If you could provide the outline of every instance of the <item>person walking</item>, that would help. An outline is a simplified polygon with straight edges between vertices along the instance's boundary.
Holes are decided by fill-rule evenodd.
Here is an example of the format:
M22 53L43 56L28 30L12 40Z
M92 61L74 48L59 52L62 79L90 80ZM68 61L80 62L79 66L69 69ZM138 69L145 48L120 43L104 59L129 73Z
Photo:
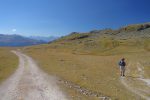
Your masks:
M126 77L125 76L125 67L126 65L125 58L122 58L119 62L120 72L120 76Z

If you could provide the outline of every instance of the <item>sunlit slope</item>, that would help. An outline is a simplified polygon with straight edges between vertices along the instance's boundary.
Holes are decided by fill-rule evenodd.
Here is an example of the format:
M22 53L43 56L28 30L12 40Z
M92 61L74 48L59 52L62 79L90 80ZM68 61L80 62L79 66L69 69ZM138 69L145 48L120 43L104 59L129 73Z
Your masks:
M16 69L18 65L18 58L16 57L17 56L10 52L11 49L9 48L0 48L0 83L11 75Z
M88 53L98 53L108 51L112 49L120 47L139 48L143 49L148 50L150 49L150 43L149 45L150 39L150 24L146 23L148 24L144 24L130 25L126 27L121 28L117 30L106 29L104 30L97 30L85 33L80 33L74 32L67 36L63 37L62 37L51 43L50 44L51 47L56 48L67 48L71 49L75 52L77 53L79 50L80 54L81 52ZM130 50L129 51L130 53Z
M115 100L135 100L139 99L141 100L144 99L130 91L121 83L119 73L118 62L120 58L125 57L127 62L127 69L131 70L127 74L127 79L130 78L129 82L136 86L142 86L134 82L134 78L138 78L140 76L137 68L137 64L140 63L144 68L144 77L150 78L149 69L150 64L149 63L150 57L149 59L150 53L149 54L150 47L149 30L149 26L143 26L147 28L135 28L132 30L124 30L124 28L117 30L110 30L110 29L99 31L92 31L88 33L73 33L48 44L37 46L24 48L25 52L32 56L39 63L41 68L48 73L52 75L55 75L61 78L61 80L66 80L78 85L91 91L96 92L109 97ZM81 94L72 89L67 89L68 93L72 96L73 100L77 100L81 97L81 100L98 100L98 98L82 95L78 95ZM133 27L140 27L138 25ZM142 25L147 25L146 23ZM142 87L145 88L145 86Z

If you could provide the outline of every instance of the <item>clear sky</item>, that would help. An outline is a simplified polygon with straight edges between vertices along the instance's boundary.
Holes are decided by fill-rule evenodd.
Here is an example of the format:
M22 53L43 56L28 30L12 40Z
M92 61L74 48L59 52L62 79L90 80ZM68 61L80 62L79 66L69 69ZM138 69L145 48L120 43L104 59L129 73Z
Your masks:
M150 0L0 0L0 33L5 34L19 34L27 36L37 35L44 36L60 36L68 34L71 32L86 32L91 30L109 28L118 28L125 25L139 23L150 22Z

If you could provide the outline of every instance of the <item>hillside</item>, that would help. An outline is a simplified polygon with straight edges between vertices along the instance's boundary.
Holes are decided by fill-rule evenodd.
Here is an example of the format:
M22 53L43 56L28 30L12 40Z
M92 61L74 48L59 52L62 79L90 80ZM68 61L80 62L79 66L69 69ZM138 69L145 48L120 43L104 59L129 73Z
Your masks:
M46 42L38 40L28 38L18 35L8 35L0 34L0 46L25 46L34 45L46 43Z
M84 33L82 33L74 32L67 36L62 37L53 42L50 42L51 46L57 47L60 48L70 48L74 49L74 51L86 52L86 51L90 53L95 52L104 51L116 48L120 46L127 46L134 47L134 46L143 48L147 50L149 50L150 48L149 41L150 43L150 24L148 23L144 24L141 24L131 25L121 28L117 30L108 29L102 30L94 30L90 32Z
M144 82L150 79L150 57L149 59L150 53L150 27L149 22L145 24L139 24L126 26L121 28L117 30L108 29L102 30L95 30L90 32L84 33L80 33L74 32L67 36L62 37L48 44L41 45L23 48L22 50L35 59L43 70L49 74L58 77L60 84L65 91L70 95L73 100L105 100L122 100L145 100L150 97L149 92L150 89L148 83ZM127 64L126 73L126 78L121 78L119 73L118 62L123 56L126 60Z

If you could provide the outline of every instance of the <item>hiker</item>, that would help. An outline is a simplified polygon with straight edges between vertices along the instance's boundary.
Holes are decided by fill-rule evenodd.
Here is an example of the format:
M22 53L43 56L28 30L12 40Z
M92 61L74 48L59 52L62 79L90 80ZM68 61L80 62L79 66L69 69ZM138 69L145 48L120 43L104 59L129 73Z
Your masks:
M123 76L124 78L125 74L125 69L126 63L125 62L125 58L122 58L119 62L120 72L120 76Z

